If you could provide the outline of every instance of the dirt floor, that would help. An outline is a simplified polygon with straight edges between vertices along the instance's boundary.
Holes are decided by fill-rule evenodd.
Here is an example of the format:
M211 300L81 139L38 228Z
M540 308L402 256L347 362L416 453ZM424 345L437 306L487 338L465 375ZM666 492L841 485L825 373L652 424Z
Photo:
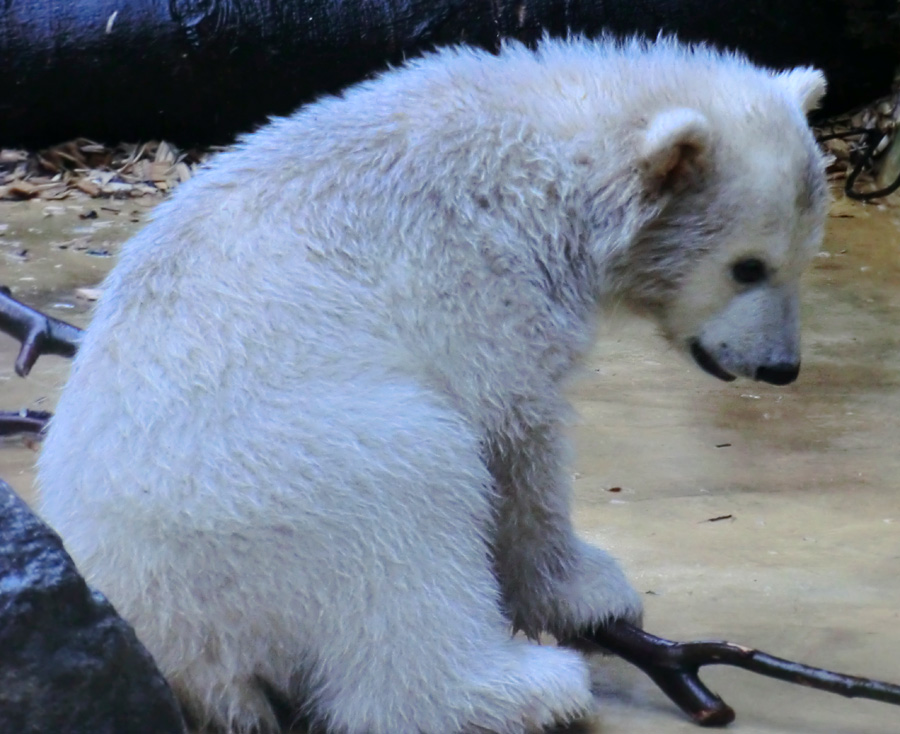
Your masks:
M833 206L828 238L809 275L804 296L804 366L798 383L782 389L748 382L718 383L667 349L647 324L625 320L607 329L572 395L581 417L573 431L578 449L576 522L582 534L617 554L646 598L648 630L677 639L724 638L815 665L900 682L900 210L900 202L868 206L838 199ZM147 214L143 199L99 202L0 202L0 284L8 284L18 298L83 326L88 321L91 290L113 262L119 244ZM900 708L839 698L734 670L708 669L703 678L738 711L735 734L896 734L900 729ZM673 734L696 731L641 673L618 661L598 658L595 667L599 706L595 734ZM69 364L60 358L43 357L27 380L13 374L17 343L0 335L0 409L52 408ZM0 447L0 475L31 500L35 452L16 439Z

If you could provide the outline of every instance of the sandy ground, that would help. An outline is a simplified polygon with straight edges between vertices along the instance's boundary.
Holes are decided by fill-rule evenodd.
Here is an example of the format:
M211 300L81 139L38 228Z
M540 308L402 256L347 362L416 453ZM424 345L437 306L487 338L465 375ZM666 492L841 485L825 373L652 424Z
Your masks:
M865 206L838 199L833 208L827 240L808 277L804 296L805 364L797 384L781 389L747 382L720 384L668 350L647 324L626 320L608 327L571 395L581 417L573 430L579 456L575 472L577 526L586 537L614 551L646 597L648 630L677 639L721 638L756 646L774 654L850 673L900 681L900 301L900 204ZM75 288L95 285L113 261L119 242L138 225L147 207L133 201L104 203L85 201L83 205L34 203L0 204L0 278L19 298L83 326L89 319L88 304L75 296ZM708 669L703 678L738 711L735 734L896 734L900 729L900 708L868 702L851 701L730 669ZM596 734L677 734L696 730L642 674L619 660L595 659L599 714L591 730ZM28 380L17 379L12 368L18 345L0 336L0 407L51 409L69 366L65 359L43 357ZM14 441L0 448L0 474L28 499L33 499L33 451ZM97 218L80 219L92 209Z

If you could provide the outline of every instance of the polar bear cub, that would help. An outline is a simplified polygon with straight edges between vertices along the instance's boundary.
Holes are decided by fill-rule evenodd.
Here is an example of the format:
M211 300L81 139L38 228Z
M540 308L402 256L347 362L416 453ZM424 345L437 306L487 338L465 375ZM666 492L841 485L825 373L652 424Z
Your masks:
M591 343L603 306L621 302L655 320L670 342L722 380L741 376L785 384L798 375L798 277L820 242L827 201L823 164L804 117L824 93L824 78L811 68L773 74L737 57L667 41L618 43L544 39L535 51L511 42L497 56L465 47L440 51L273 122L221 156L158 209L153 221L125 247L81 348L39 461L43 509L92 583L105 592L151 650L196 724L240 733L274 731L298 718L342 734L522 733L583 716L593 707L586 664L578 653L511 636L511 630L567 636L618 618L640 621L642 603L611 556L577 538L571 524L564 384Z

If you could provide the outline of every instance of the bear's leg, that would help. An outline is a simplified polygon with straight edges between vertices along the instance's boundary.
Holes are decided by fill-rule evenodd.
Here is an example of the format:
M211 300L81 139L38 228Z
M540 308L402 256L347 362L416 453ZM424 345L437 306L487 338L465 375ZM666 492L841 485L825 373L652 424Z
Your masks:
M571 485L567 470L569 446L557 427L532 430L527 440L519 442L511 449L496 451L489 461L500 492L495 560L507 610L516 628L535 638L542 632L549 632L560 638L566 638L613 619L624 619L639 624L642 616L642 602L611 555L577 538L571 523Z
M353 381L299 381L239 412L226 400L200 433L193 422L178 433L146 432L136 450L118 423L58 437L45 476L54 484L55 512L71 550L91 580L133 625L197 723L241 734L279 731L280 722L273 698L288 700L294 714L322 722L340 734L455 734L468 729L516 734L587 713L593 705L586 664L578 653L512 640L492 567L490 544L494 529L493 486L475 430L416 384L368 382L358 375ZM64 464L82 438L84 458L68 474ZM104 483L114 471L130 478L109 491Z
M509 622L501 610L499 586L491 562L490 539L493 532L492 479L483 462L480 440L467 423L423 390L399 384L362 388L357 380L352 392L328 398L329 415L318 415L313 430L328 426L328 440L321 442L335 457L309 457L324 482L316 488L310 511L316 521L303 529L303 549L297 562L308 568L305 591L313 602L306 604L307 681L310 718L328 731L343 734L455 734L474 731L519 734L540 730L546 725L583 716L593 708L587 665L579 654L511 638Z
M328 734L535 734L552 726L581 719L591 714L594 706L587 663L575 650L543 646L505 636L498 630L493 636L481 631L477 638L461 637L470 621L460 617L454 626L433 629L431 634L423 635L424 619L400 637L373 647L361 645L359 649L338 659L330 658L319 668L323 679L312 708L314 721ZM447 621L447 615L440 615L438 622Z

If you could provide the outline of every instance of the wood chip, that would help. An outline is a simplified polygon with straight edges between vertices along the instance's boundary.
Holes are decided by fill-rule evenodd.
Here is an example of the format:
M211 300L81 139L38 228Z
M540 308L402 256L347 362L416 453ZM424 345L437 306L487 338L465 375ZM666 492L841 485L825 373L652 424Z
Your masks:
M155 162L151 164L149 174L150 175L145 178L156 183L164 183L168 181L172 171L172 165L168 163Z
M5 165L18 163L26 161L28 156L27 151L10 149L0 149L0 164Z
M91 288L83 287L75 289L75 297L81 300L92 302L99 300L104 290L97 288Z
M65 250L69 249L78 251L82 251L87 249L92 241L91 235L85 235L67 241L56 244L56 248Z
M164 141L161 141L157 149L154 161L158 163L163 163L174 164L176 159L175 154L170 145Z
M39 193L39 198L43 200L61 200L67 198L71 192L68 186L64 184L59 184L46 188L42 188Z
M18 180L6 185L7 195L20 198L31 198L37 195L39 191L38 187L24 180Z
M190 179L192 175L191 169L187 164L182 161L176 164L175 169L175 173L177 177L179 182L182 183Z
M100 187L87 178L82 178L75 182L76 188L92 197L96 197L100 195L101 191Z
M128 196L133 188L133 184L122 182L111 181L111 182L104 184L101 188L102 193L115 197L118 196Z
M0 149L0 198L28 199L37 197L47 200L63 199L71 196L86 195L93 198L125 198L158 197L192 177L196 168L214 151L181 150L164 141L150 141L142 143L124 143L111 147L86 139L75 139L34 153L18 150Z

